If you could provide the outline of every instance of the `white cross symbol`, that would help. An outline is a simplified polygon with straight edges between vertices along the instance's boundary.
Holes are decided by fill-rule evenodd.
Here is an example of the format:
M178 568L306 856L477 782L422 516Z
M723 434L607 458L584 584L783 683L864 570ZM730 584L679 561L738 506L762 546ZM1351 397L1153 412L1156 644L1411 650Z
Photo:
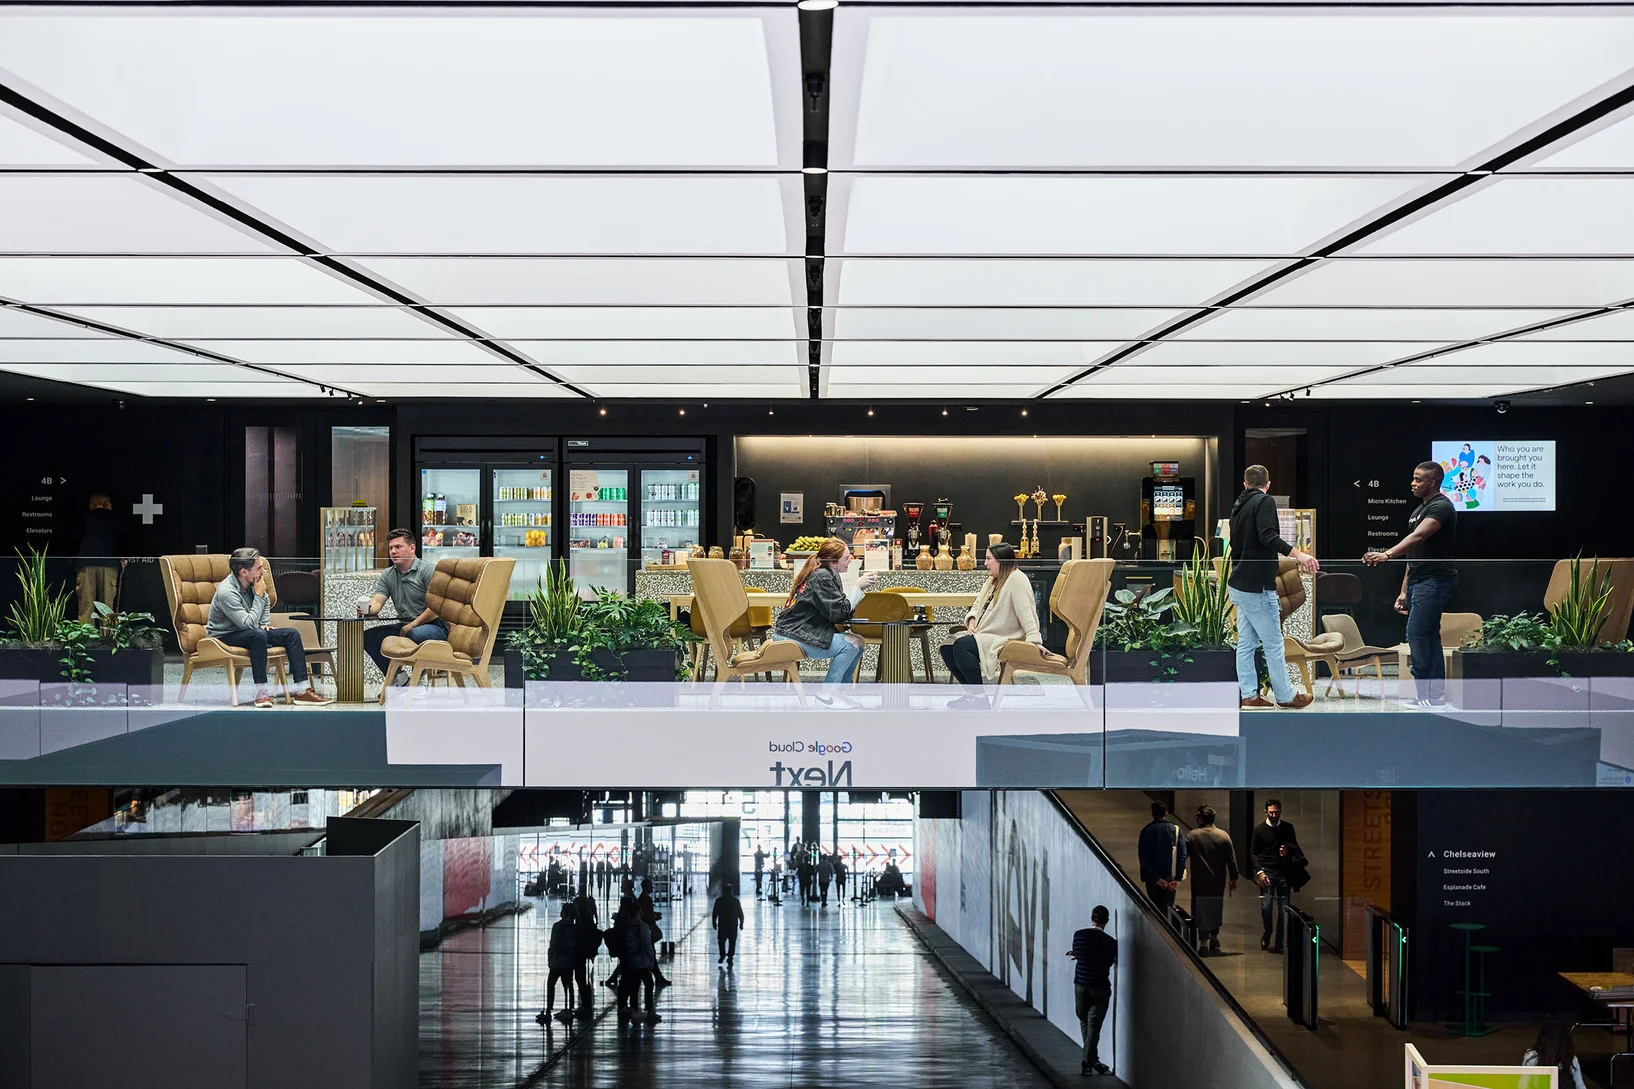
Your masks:
M150 493L145 493L142 498L142 503L134 504L132 510L133 514L140 515L145 526L153 524L155 516L163 514L164 509L162 504L154 503L154 496Z

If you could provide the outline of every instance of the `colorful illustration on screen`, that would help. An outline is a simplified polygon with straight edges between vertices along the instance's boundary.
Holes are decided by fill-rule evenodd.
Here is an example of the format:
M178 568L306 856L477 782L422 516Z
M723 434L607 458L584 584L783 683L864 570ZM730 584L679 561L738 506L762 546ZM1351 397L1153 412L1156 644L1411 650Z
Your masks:
M1444 475L1441 491L1454 504L1455 509L1472 511L1492 508L1491 494L1493 453L1490 442L1435 442L1433 446L1432 456L1442 468Z

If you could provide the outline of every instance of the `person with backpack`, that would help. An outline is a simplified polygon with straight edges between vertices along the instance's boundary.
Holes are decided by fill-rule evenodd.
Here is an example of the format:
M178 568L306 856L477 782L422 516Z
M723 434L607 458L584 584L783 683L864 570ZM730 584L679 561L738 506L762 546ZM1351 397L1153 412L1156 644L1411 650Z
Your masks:
M574 902L575 914L575 952L578 962L574 972L579 994L579 1007L581 1016L588 1018L593 1012L593 999L588 967L594 959L602 943L602 934L598 924L596 902L588 892L583 891Z
M733 887L729 884L724 886L712 909L711 923L717 932L717 943L719 954L718 964L730 969L734 960L738 934L745 921L744 912Z
M637 906L640 919L646 926L651 943L655 945L663 937L657 921L663 916L656 912L654 902L647 886L647 880L643 878L643 889L637 900ZM653 978L658 989L670 986L672 982L662 972L657 963L656 947L653 951Z
M536 1016L536 1022L546 1026L552 1017L557 983L561 982L564 995L564 1008L554 1019L569 1025L573 1017L572 975L576 965L580 964L576 949L575 906L570 903L562 903L559 918L552 928L547 954L548 975L546 989L546 1002L544 1010Z

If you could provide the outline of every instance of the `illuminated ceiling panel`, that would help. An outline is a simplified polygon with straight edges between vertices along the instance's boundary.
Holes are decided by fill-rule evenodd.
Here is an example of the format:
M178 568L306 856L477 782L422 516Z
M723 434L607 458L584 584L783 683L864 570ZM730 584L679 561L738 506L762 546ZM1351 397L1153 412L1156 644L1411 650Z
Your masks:
M1255 296L1253 304L1273 306L1378 306L1407 308L1433 306L1588 308L1634 298L1634 261L1517 259L1513 260L1445 260L1381 258L1326 261Z
M1102 369L1082 380L1086 383L1100 385L1151 385L1202 386L1226 384L1260 386L1263 392L1273 392L1340 377L1354 369L1340 366L1233 366L1227 367L1195 366L1143 366L1144 356L1136 356L1131 361Z
M1328 365L1352 369L1381 363L1421 353L1427 348L1421 344L1382 342L1298 342L1294 341L1238 342L1174 341L1152 344L1128 359L1130 363L1144 367L1177 365L1207 367Z
M242 398L246 397L268 397L281 398L322 396L316 387L266 374L221 364L165 365L26 364L7 363L0 366L0 370L40 378L75 383L141 396Z
M153 304L185 305L207 303L276 304L368 303L380 300L298 259L273 258L91 257L0 257L0 297L47 306L86 304L142 305Z
M1551 310L1298 309L1238 308L1220 312L1175 334L1178 340L1346 340L1423 341L1429 344L1477 339L1562 317L1571 311Z
M0 307L0 338L47 338L90 339L99 338L104 335L74 324L8 307Z
M217 253L266 254L281 252L231 224L185 202L138 175L81 172L73 174L0 174L0 206L7 210L0 218L0 252L57 254L72 253Z
M626 305L795 305L797 285L799 302L804 302L804 275L800 262L780 259L641 259L637 258L565 259L490 258L452 259L373 258L355 262L436 305L469 306L501 304Z
M1075 367L1082 369L1098 358L1120 346L1121 342L1077 343L1072 342L874 341L841 341L830 346L830 358L835 365L914 364L929 367L968 365L986 366L996 374L1006 372L1016 365L1046 366L1055 369ZM921 370L926 381L936 382L937 369Z
M798 168L802 93L795 12L629 10L616 16L572 10L485 11L473 16L395 11L113 12L93 13L10 12L0 17L0 68L177 166L365 166L688 167Z
M256 175L204 175L207 182L313 241L325 252L344 254L412 254L783 255L804 253L803 197L799 175L678 176L674 175L607 176L425 175Z
M502 362L496 357L470 341L443 340L380 341L354 340L262 340L197 342L200 347L244 361L272 365L297 364L437 364Z
M0 111L0 167L90 167L98 165L98 161Z
M1634 118L1625 115L1622 119L1588 134L1581 139L1543 157L1531 161L1525 169L1596 170L1605 169L1634 170Z
M1500 177L1373 240L1346 252L1373 255L1634 255L1634 177Z
M678 369L694 365L717 367L795 365L805 362L805 344L791 341L540 341L514 340L507 343L518 351L559 371L559 364L604 365L673 365Z
M13 339L0 339L0 361L33 363L92 364L188 363L198 360L196 355L154 344L116 338L77 340L56 338L35 340Z
M1251 399L1265 394L1267 388L1262 384L1222 383L1206 385L1157 384L1145 386L1133 384L1078 383L1051 395L1051 399L1097 399L1137 401L1158 400L1228 400Z
M876 259L847 258L829 260L825 288L828 304L898 306L1134 306L1154 308L1196 306L1266 269L1267 261L1106 260Z
M807 335L802 311L793 307L561 307L460 307L449 310L453 316L494 337L525 339L664 339L725 338L788 339Z
M159 307L78 306L60 308L66 313L152 337L196 341L272 338L349 338L390 339L445 338L455 335L446 327L424 319L407 310L385 306L365 307L255 307L251 306Z
M838 364L825 369L831 394L836 387L915 387L918 391L911 396L932 400L945 394L950 387L965 389L985 388L985 396L1011 398L1032 396L1042 389L1070 377L1073 371L1059 366L1014 364L1002 366L945 365L932 367L905 365L873 364L863 366Z
M828 253L840 255L1163 255L1280 256L1304 253L1363 217L1380 213L1433 183L1423 176L1403 175L1378 177L1244 176L883 176L837 176L831 183L834 209L843 213L843 244L830 243Z
M1217 11L1152 7L1141 10L898 10L843 6L836 12L830 167L960 169L1130 167L1449 168L1483 160L1488 149L1513 142L1627 72L1634 49L1634 21L1619 13L1561 16L1519 11Z
M835 339L987 340L1030 339L1088 341L1137 339L1182 314L1176 309L976 308L836 307L831 311L832 335Z

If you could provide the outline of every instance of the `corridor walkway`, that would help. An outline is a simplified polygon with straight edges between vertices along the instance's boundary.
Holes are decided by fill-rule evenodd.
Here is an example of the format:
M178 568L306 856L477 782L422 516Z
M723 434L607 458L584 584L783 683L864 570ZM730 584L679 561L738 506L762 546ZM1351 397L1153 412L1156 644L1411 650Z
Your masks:
M544 976L544 920L556 911L553 901L500 927L452 936L440 951L422 955L421 1087L504 1089L519 1085L682 1089L688 1087L868 1086L910 1081L917 1089L1033 1089L1048 1083L934 962L887 902L802 908L793 896L780 905L744 899L747 922L732 970L719 967L705 897L695 892L688 907L703 924L688 932L688 910L671 904L682 939L675 958L662 966L675 985L659 993L660 1025L621 1026L611 1014L574 1038L554 1022L548 1030L534 1024ZM610 994L598 981L598 1004Z

